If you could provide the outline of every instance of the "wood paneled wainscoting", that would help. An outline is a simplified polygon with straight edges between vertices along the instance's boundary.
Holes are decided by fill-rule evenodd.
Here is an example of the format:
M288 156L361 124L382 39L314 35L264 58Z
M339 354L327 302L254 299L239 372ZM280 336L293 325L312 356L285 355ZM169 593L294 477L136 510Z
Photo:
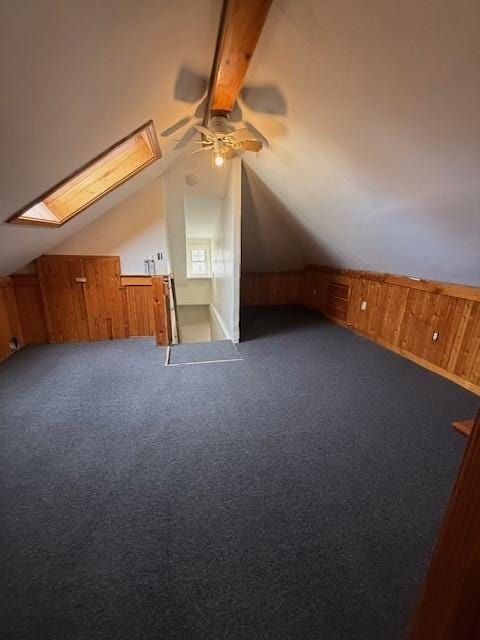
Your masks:
M120 261L118 257L104 256L43 256L36 261L36 265L42 298L49 342L63 342L118 339L126 337L123 313L120 274Z
M0 277L0 360L4 358L15 350L15 343L19 347L23 346L25 342L12 279L8 277Z
M240 301L242 306L264 306L296 304L301 303L301 297L303 278L304 274L300 271L285 272L251 273L253 272L242 273L241 278Z
M169 308L168 291L168 276L137 276L121 275L119 256L43 256L35 262L36 272L31 274L16 274L9 277L0 278L0 360L12 352L11 344L13 340L19 345L104 340L146 336L155 336L158 345L168 344L171 337L170 319L165 310ZM153 283L157 282L154 299Z
M129 337L144 336L155 336L158 345L166 346L172 342L172 332L170 310L169 277L161 276L121 276L124 309L126 324L126 331Z
M324 267L308 266L303 272L271 273L242 273L242 301L243 305L302 304L322 313L334 321L357 332L480 395L480 288L382 273L336 269Z
M12 275L11 279L14 291L23 334L24 344L43 344L48 342L48 337L42 298L38 278L36 274L30 275Z
M152 282L152 276L121 276L121 281L127 332L129 336L151 336L155 335Z

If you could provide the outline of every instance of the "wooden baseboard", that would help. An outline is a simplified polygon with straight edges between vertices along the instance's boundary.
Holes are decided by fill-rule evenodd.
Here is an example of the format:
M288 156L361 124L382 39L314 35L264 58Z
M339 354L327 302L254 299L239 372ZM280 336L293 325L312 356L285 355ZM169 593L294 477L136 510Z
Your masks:
M480 396L480 386L474 384L455 374L451 373L440 367L399 347L392 345L381 339L376 339L375 342L388 349L439 375L451 381Z
M474 418L469 420L458 420L453 422L452 425L458 432L467 437L471 436L474 426Z

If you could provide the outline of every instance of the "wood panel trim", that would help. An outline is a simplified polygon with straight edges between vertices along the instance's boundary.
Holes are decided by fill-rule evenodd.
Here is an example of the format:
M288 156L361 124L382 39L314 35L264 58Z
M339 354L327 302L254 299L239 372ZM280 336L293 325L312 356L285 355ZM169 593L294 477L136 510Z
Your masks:
M17 274L11 276L21 323L25 345L30 344L44 344L48 342L48 338L44 307L41 293L39 280L37 274Z
M452 425L458 432L467 437L470 437L472 433L474 425L474 418L469 420L458 420L453 422Z
M472 640L480 637L480 610L478 604L480 589L480 410L476 418L474 426L453 491L451 495L445 516L429 567L421 596L411 624L408 640Z
M425 279L409 276L362 270L338 269L326 266L314 265L308 265L305 269L305 271L317 272L342 277L371 280L410 288L437 294L441 294L473 301L480 302L480 287L454 283L450 283Z
M121 286L152 286L152 276L134 275L121 275Z
M154 316L155 336L157 345L162 346L167 346L171 344L171 331L170 308L168 285L168 279L162 276L152 276Z
M116 262L120 260L120 258L118 255L88 254L44 254L35 260L35 264L53 259L61 259L65 261L72 260L95 259L110 260Z
M0 277L0 361L15 352L10 349L9 343L14 336L17 340L19 349L24 343L24 337L16 299L13 284L11 278L7 276L5 277Z

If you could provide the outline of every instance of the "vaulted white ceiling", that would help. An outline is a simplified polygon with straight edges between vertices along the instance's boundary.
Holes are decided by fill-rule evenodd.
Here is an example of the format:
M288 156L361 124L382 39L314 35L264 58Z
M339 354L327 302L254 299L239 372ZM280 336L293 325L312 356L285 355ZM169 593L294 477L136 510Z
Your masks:
M274 0L246 81L253 85L271 84L280 90L286 104L286 115L262 115L243 106L244 115L271 140L270 150L245 161L271 195L284 218L287 210L306 242L309 260L344 266L405 274L480 285L480 84L477 73L480 66L480 2L474 0L298 0Z
M82 228L166 169L178 152L171 152L175 140L160 137L160 133L180 118L191 115L195 105L173 98L179 70L186 67L207 77L211 67L221 6L220 0L171 0L116 0L112 2L101 0L24 0L0 3L0 71L1 87L0 110L1 142L0 165L0 221L4 220L104 150L150 119L154 120L163 155L162 159L62 227L57 229L7 225L0 225L0 274L10 273Z
M326 262L348 267L387 271L480 285L480 84L477 77L480 66L480 3L476 0L274 0L247 77L247 85L274 87L285 107L283 114L260 113L259 106L246 98L241 104L243 116L270 140L270 149L245 158L253 208L258 201L272 222L289 218L286 229L295 229L295 261ZM150 118L154 118L157 133L194 111L194 105L174 99L175 82L182 67L207 75L211 65L221 5L220 0L143 0L95 1L28 0L0 5L1 140L0 175L0 221ZM13 271L102 214L153 177L162 174L182 151L172 151L173 141L160 138L163 159L58 230L0 225L0 274ZM282 253L289 251L288 233L281 235L278 230L255 237L255 251L245 251L250 267L273 268L282 268ZM277 252L268 246L282 236ZM250 242L247 227L243 243Z

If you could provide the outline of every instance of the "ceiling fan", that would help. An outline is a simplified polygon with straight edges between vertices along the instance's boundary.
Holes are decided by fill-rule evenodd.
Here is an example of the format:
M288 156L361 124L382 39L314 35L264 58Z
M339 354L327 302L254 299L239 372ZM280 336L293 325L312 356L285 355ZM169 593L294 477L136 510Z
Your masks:
M194 154L203 151L213 151L215 165L222 166L225 159L230 159L236 156L239 152L246 151L259 152L263 147L263 142L255 138L252 133L248 128L242 128L236 129L230 124L226 115L217 115L211 117L209 121L209 128L201 125L194 125L195 129L202 134L202 140L192 142L201 146L190 153Z
M241 90L246 72L268 13L272 0L224 0L214 59L206 96L198 105L194 115L198 117L200 110L204 110L203 124L194 124L177 143L177 148L189 144L197 145L192 154L205 151L213 153L214 165L221 167L225 161L245 152L259 152L268 142L251 124L237 129L232 122L238 109L237 100ZM170 135L190 122L192 117L183 119L165 131L162 135ZM191 140L197 131L201 134L201 140Z

